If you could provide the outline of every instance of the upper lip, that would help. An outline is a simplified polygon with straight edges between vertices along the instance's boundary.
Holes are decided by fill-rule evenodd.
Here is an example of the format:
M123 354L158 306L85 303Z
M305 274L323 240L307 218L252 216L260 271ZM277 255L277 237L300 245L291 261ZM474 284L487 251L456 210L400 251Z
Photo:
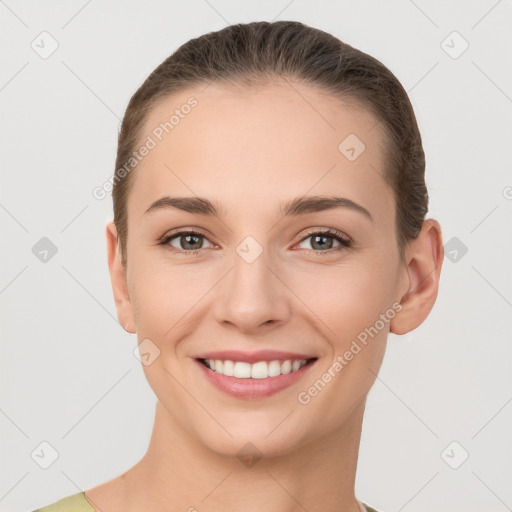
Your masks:
M308 360L316 357L311 355L288 352L269 350L263 350L252 352L246 352L235 350L225 350L223 351L215 351L202 354L197 357L197 359L227 360L251 363L254 363L262 361L285 360Z

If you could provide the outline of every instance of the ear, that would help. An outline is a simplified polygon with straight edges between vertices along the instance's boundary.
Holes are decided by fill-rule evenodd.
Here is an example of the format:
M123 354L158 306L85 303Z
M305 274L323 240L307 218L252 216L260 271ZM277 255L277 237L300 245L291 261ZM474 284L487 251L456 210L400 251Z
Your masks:
M117 229L114 222L109 222L106 227L106 237L107 243L108 263L112 286L116 307L118 319L122 327L127 331L131 333L136 333L136 328L131 303L128 291L126 271L122 263L119 248Z
M406 265L404 269L407 275L405 288L402 292L402 309L392 320L390 324L390 332L397 334L405 334L413 330L423 323L432 309L437 298L441 269L444 257L441 228L438 222L432 219L426 219L423 224L421 231L417 238L411 242L406 251Z

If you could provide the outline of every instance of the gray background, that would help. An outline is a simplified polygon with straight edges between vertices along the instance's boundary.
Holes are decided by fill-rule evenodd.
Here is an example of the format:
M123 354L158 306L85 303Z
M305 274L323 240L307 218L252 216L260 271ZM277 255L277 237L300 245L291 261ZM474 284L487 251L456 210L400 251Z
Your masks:
M113 173L118 127L128 100L150 71L186 40L235 22L294 19L322 29L381 60L395 73L410 94L424 140L431 205L429 216L440 220L451 257L445 260L437 303L426 322L407 336L391 335L382 370L368 398L356 484L357 497L382 511L504 511L512 508L511 457L511 244L510 221L512 190L510 153L512 105L510 1L420 1L308 2L299 0L234 2L216 0L131 2L88 0L57 2L0 0L1 76L1 260L0 297L2 312L1 380L1 462L0 511L28 511L117 476L136 463L145 452L152 427L155 398L133 353L137 336L127 334L117 322L107 265L104 226L113 213L110 197L99 202L91 193ZM59 251L42 262L37 244L45 236ZM60 45L53 54L44 59L30 45L51 49L51 40L42 33L46 30ZM41 442L51 443L59 457L45 470L53 452Z

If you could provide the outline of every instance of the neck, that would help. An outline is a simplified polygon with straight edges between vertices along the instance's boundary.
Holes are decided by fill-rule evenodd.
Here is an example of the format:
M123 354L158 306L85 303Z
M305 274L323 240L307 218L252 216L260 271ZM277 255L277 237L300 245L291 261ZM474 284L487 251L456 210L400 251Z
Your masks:
M243 510L247 512L302 512L306 510L326 510L340 512L361 512L354 494L355 476L365 401L361 401L337 429L288 454L269 458L264 457L252 465L244 465L238 458L228 457L214 453L178 426L163 405L157 402L153 432L147 452L141 460L123 475L129 510L149 510L153 512L170 512L168 510L225 512L227 503L230 510Z

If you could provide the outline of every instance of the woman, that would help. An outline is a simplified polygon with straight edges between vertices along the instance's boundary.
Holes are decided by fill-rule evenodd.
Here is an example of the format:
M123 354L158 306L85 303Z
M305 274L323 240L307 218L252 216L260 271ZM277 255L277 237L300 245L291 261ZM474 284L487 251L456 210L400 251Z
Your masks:
M388 333L405 334L423 323L436 301L443 254L441 229L437 220L427 219L428 195L424 179L425 160L419 131L408 96L394 75L377 60L324 32L293 21L233 25L187 42L154 70L130 100L121 127L113 185L114 219L107 227L108 262L119 321L128 332L137 333L143 370L158 399L152 436L145 456L133 467L112 480L38 510L125 512L264 510L271 512L328 510L344 512L374 511L355 497L354 485L365 402L383 361Z

